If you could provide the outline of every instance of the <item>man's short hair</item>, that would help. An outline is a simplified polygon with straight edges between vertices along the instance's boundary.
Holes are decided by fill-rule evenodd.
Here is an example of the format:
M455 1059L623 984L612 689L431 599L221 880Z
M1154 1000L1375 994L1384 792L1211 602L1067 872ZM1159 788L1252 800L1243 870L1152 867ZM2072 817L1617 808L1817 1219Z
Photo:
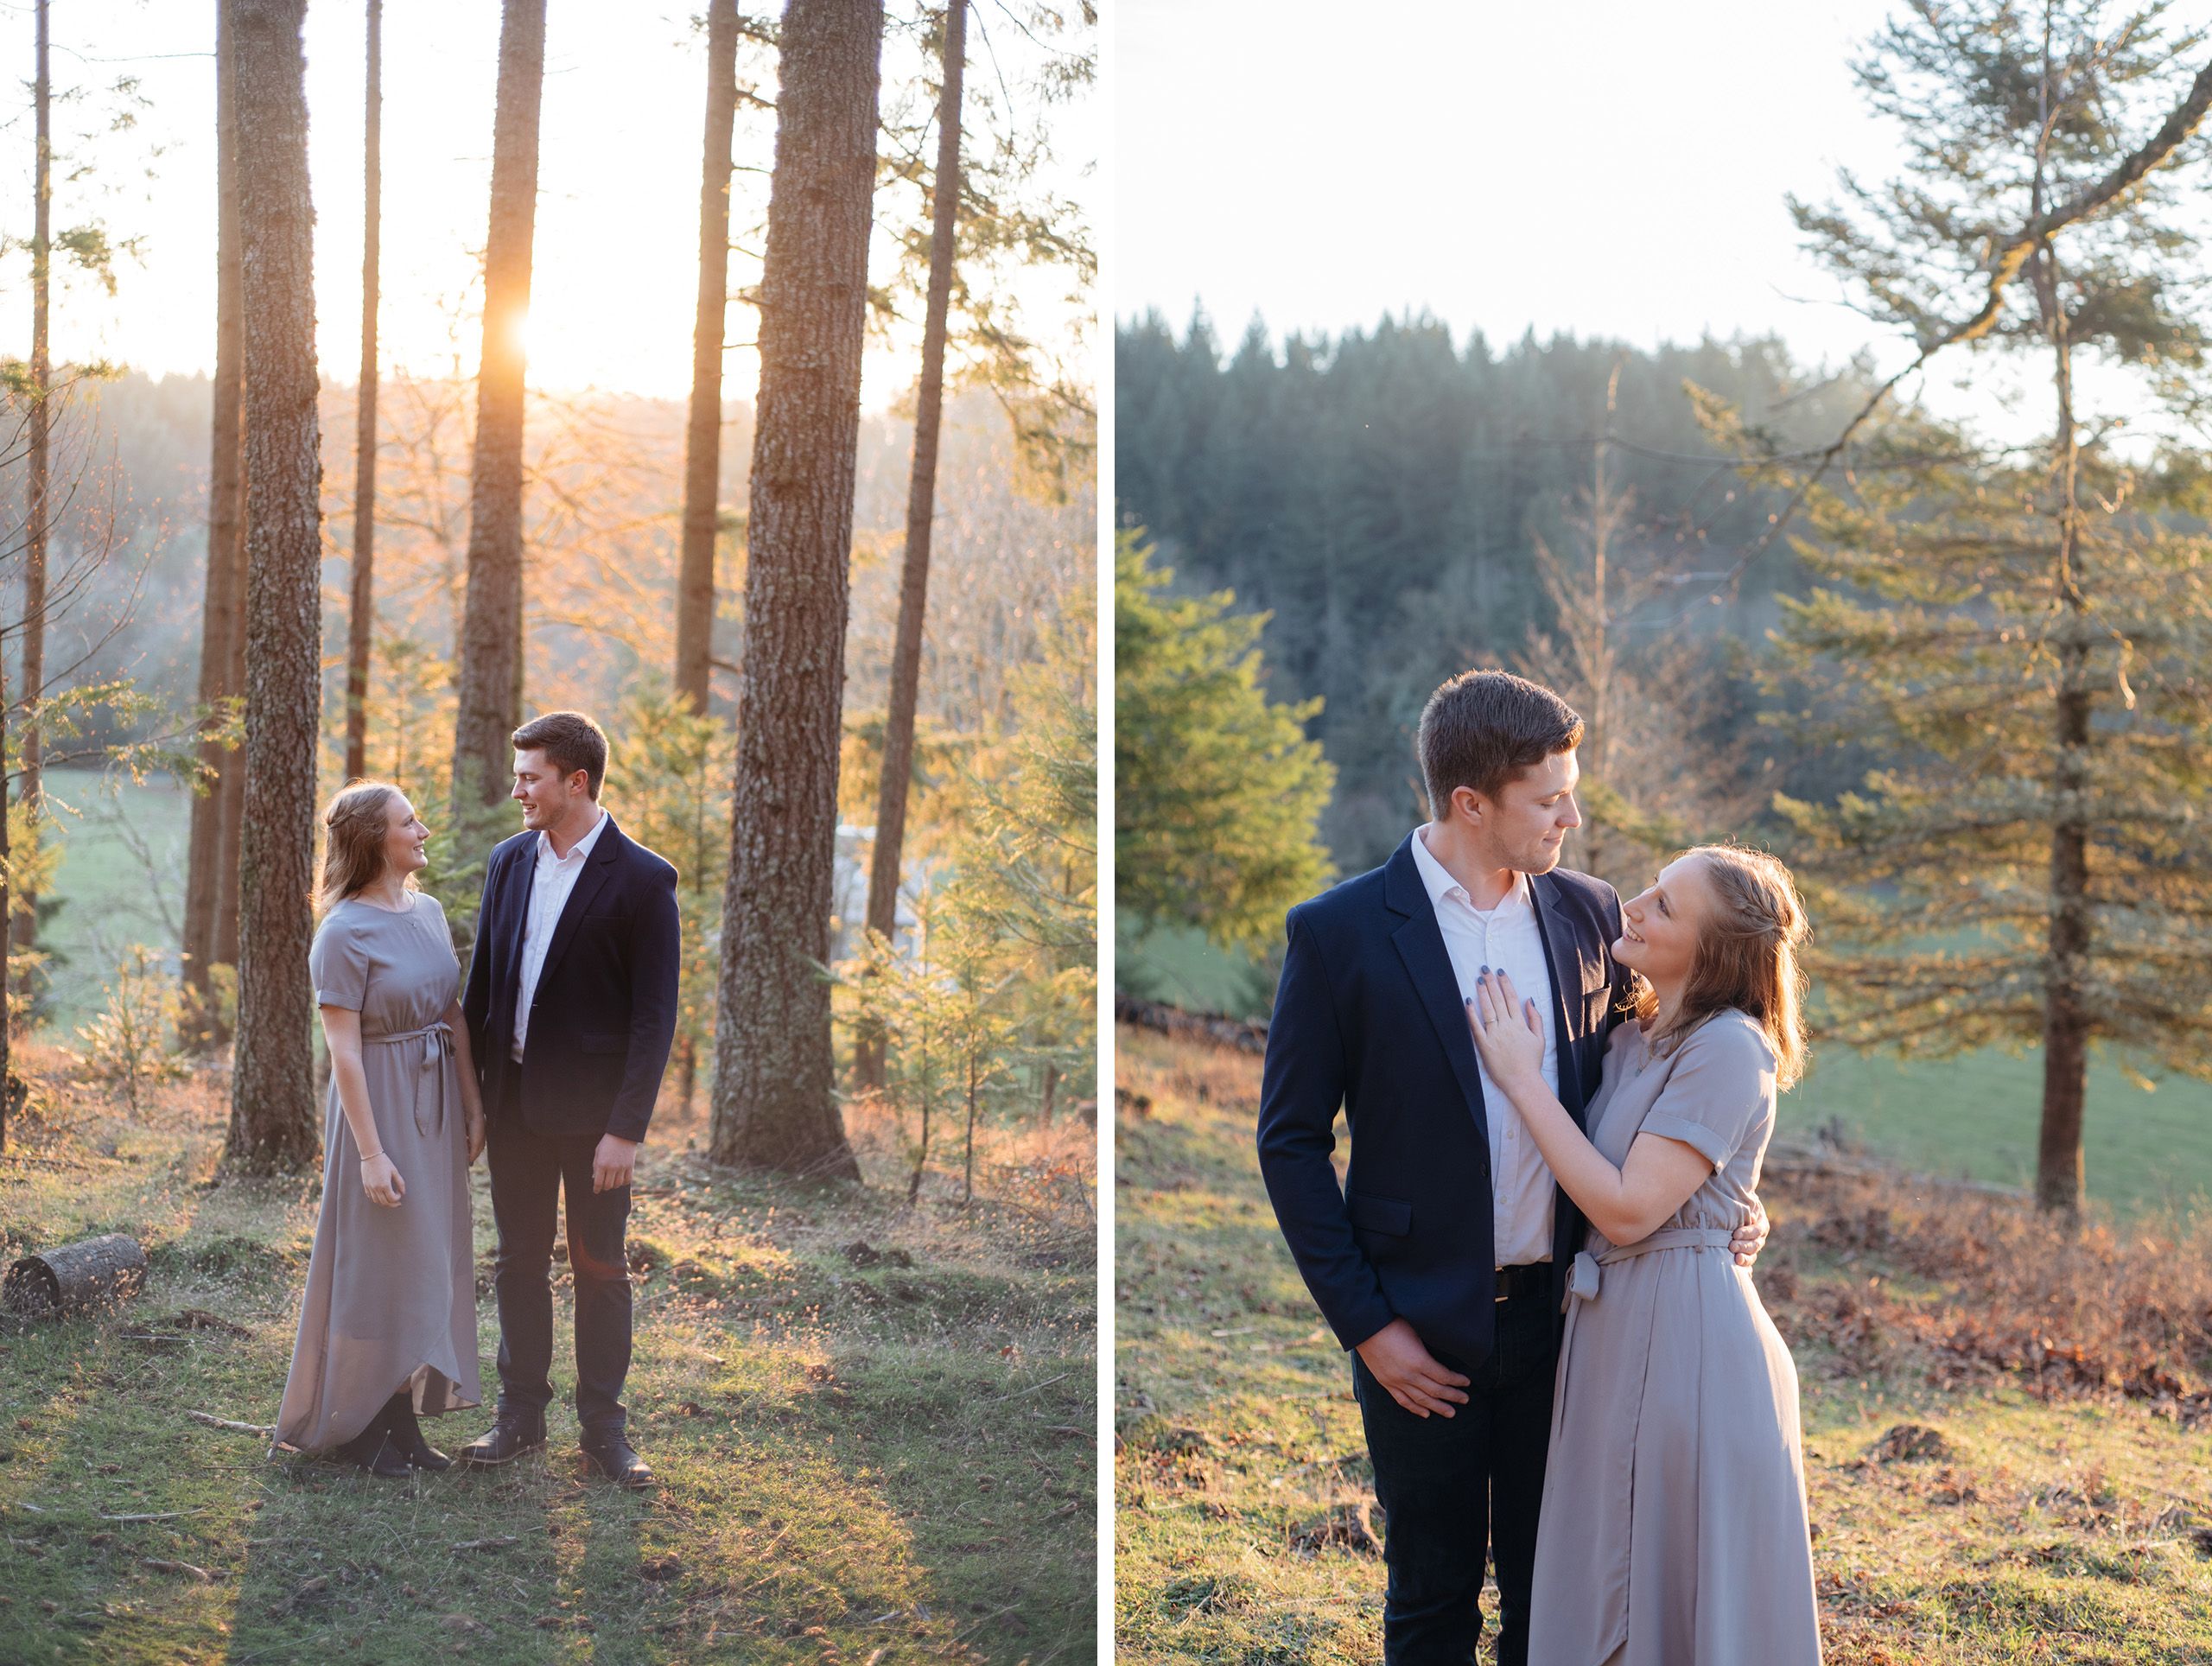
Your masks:
M1506 785L1552 754L1578 747L1585 732L1582 720L1556 693L1537 684L1503 671L1480 669L1457 675L1435 690L1424 709L1418 729L1418 751L1433 821L1447 816L1453 792L1463 785L1494 800Z
M579 712L563 710L543 714L513 731L511 740L517 751L539 750L563 779L580 769L587 772L588 795L595 800L599 795L607 766L608 750L605 734L591 718Z

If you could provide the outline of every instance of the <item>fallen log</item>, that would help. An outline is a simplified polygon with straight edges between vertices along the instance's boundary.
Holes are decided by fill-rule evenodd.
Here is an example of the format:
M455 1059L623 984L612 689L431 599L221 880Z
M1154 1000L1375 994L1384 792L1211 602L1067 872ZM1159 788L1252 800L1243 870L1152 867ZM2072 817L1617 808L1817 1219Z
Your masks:
M148 1266L143 1249L135 1239L118 1232L58 1246L15 1261L0 1281L0 1302L18 1314L41 1319L64 1316L125 1300L143 1288Z

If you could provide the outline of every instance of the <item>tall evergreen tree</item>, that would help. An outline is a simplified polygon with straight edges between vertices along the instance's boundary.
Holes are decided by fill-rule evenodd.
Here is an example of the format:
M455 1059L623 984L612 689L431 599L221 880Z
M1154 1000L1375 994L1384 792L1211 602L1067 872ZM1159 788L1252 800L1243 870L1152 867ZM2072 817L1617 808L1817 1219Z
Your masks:
M708 710L715 607L715 551L719 526L722 368L728 295L733 130L737 99L736 56L739 30L735 0L709 0L707 42L708 82L700 201L700 268L695 317L693 373L686 434L686 455L678 579L675 689L692 711L703 715Z
M525 354L523 332L530 305L545 37L545 0L504 0L486 262L482 352L472 480L466 603L461 638L452 784L457 833L483 823L483 810L506 797L512 763L511 734L520 721L524 595L522 501Z
M1853 954L1830 980L1857 1035L1930 1052L1985 1042L2041 1043L2044 1076L2036 1196L2046 1209L2079 1209L2087 1064L2093 1044L2112 1044L2203 1073L2209 983L2196 938L2212 907L2212 849L2201 759L2212 720L2212 552L2162 524L2155 495L2079 409L2076 363L2089 355L2136 372L2139 388L2181 391L2202 374L2208 348L2196 254L2180 194L2203 190L2202 151L2186 143L2212 103L2212 51L2205 31L2171 32L2157 5L2119 11L2099 0L2051 0L2031 10L1999 0L1966 0L1898 15L1856 67L1872 106L1916 135L1902 179L1866 186L1846 175L1841 205L1793 207L1813 246L1873 315L1911 331L1917 365L1955 346L2039 360L2051 376L2054 423L2035 467L1895 468L1904 456L1956 455L1964 439L1906 420L1840 490L1821 482L1853 429L1808 467L1783 472L1813 517L1802 556L1839 586L1790 607L1789 639L1798 670L1819 662L1847 699L1847 732L1882 735L1899 761L1833 808L1788 804L1835 878L1903 887L1905 906L1852 914ZM1970 937L1940 952L1907 945L1935 919Z
M356 475L346 700L346 776L350 779L365 776L368 690L373 621L373 565L375 530L380 218L381 36L382 0L367 0L363 284L356 444Z
M1164 595L1174 575L1152 563L1149 550L1134 529L1117 540L1115 607L1116 906L1141 925L1194 925L1224 947L1260 947L1272 938L1286 909L1322 888L1332 871L1317 826L1335 774L1303 728L1320 709L1318 699L1291 706L1269 702L1261 684L1259 640L1267 616L1233 614L1230 593L1187 599Z
M238 0L236 21L244 334L244 385L249 500L245 798L243 822L238 1024L226 1162L246 1173L296 1171L313 1165L321 1145L313 1092L313 997L308 972L321 685L321 471L302 26L305 0Z
M243 534L244 457L241 418L241 287L237 146L235 0L216 0L216 100L217 299L207 541L198 691L203 725L197 760L206 789L194 798L190 814L182 945L186 981L193 992L196 1036L208 1042L220 1040L212 968L236 963L238 851L244 771L242 756L218 732L226 703L244 693L245 540Z
M964 63L966 0L953 0L944 13L937 167L933 179L931 258L911 464L902 574L865 919L867 928L889 938L894 932L905 823L912 774L931 540L947 327L960 194L961 90ZM874 1037L863 1037L858 1048L858 1075L864 1085L882 1085L882 1046Z
M35 194L32 275L33 311L28 434L22 677L26 710L21 734L21 796L35 826L41 812L42 746L38 709L44 690L48 535L52 516L48 498L52 379L48 337L51 264L52 148L48 53L49 0L36 0L35 10ZM20 918L0 912L8 946L35 942L36 898L25 885L16 901ZM0 792L0 811L4 811L5 793Z
M883 15L880 0L792 0L782 20L777 134L761 287L760 381L751 478L743 666L730 859L724 904L711 1147L715 1160L857 1177L835 1100L827 963L831 908L849 576Z

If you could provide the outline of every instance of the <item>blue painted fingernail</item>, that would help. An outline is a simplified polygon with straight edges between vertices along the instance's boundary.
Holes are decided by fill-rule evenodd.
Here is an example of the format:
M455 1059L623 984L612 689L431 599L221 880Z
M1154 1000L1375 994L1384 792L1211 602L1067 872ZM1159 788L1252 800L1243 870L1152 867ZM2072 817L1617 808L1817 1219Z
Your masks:
M1491 969L1486 965L1483 965L1480 970L1480 974L1485 976L1489 975Z

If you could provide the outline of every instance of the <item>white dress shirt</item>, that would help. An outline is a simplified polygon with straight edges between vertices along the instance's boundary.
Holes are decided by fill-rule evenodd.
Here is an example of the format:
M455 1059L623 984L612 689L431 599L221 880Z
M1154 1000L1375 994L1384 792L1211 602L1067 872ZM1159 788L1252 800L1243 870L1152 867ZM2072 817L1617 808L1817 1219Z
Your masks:
M607 823L607 813L601 808L594 824L564 857L556 855L550 838L541 830L537 845L536 865L522 950L512 1055L516 1061L522 1061L531 1007L554 931L588 857Z
M1432 902L1463 1001L1474 997L1483 967L1504 971L1519 994L1538 1004L1544 1040L1541 1075L1556 1094L1560 1071L1550 978L1529 876L1516 873L1514 886L1494 909L1477 910L1469 893L1427 847L1433 823L1415 830L1412 853ZM1493 1081L1477 1054L1492 1165L1495 1260L1499 1267L1552 1260L1555 1180L1517 1110Z

